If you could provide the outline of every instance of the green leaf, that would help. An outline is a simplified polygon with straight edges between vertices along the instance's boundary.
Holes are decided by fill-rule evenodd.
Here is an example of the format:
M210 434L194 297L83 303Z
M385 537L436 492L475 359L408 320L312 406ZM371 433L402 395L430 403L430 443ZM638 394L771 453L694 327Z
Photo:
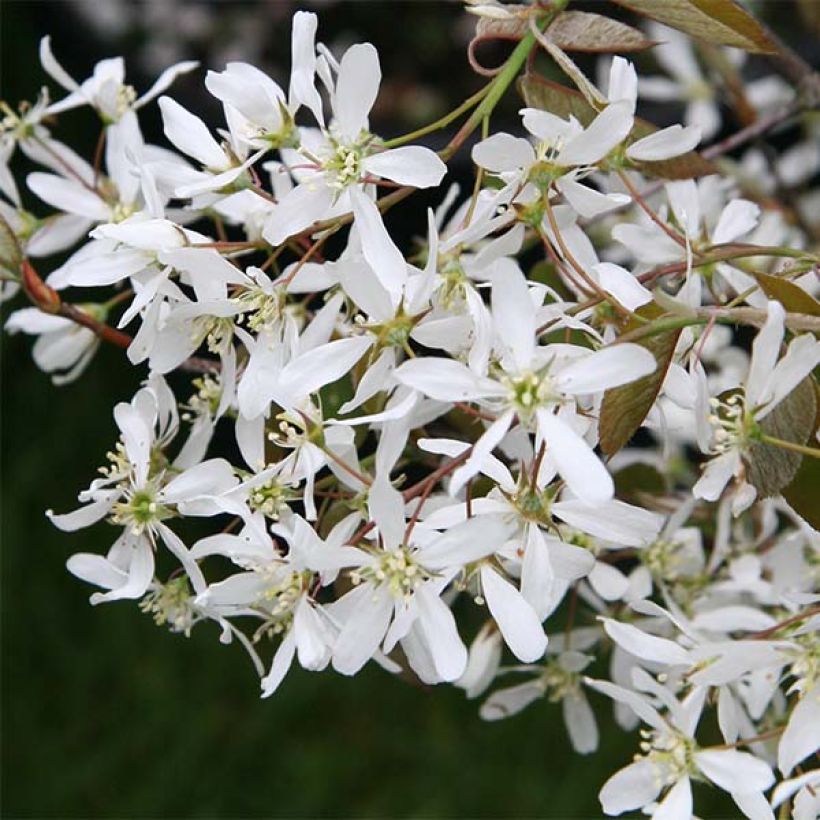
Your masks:
M548 38L562 49L569 51L608 53L624 53L644 50L658 44L638 29L616 20L598 14L578 11L568 11L560 14L548 28L545 33Z
M735 47L753 53L775 53L777 48L758 21L733 0L611 0L617 4L710 43Z
M793 479L782 491L782 496L793 509L807 522L814 528L820 530L820 504L818 504L818 489L820 485L820 459L808 458L803 459L797 472Z
M784 277L755 272L754 276L762 290L769 298L779 301L786 311L814 316L820 316L820 303L798 285Z
M529 74L519 80L519 91L528 106L550 112L564 119L574 116L582 125L588 126L598 113L579 92L535 74ZM632 163L635 168L647 176L665 179L684 179L717 173L715 166L694 150L677 157L664 161ZM629 139L635 141L659 130L656 126L645 120L636 117Z
M816 388L812 377L808 376L759 423L764 434L801 445L805 445L815 427L817 411L817 399ZM757 490L760 497L768 497L778 494L793 481L804 459L801 454L763 442L753 444L746 458L746 478Z
M600 447L609 457L625 446L639 428L656 400L672 359L681 329L676 329L645 338L636 343L646 348L654 356L657 366L654 372L638 380L606 391L601 406L599 420ZM656 318L662 311L653 304L648 304L637 312L645 318ZM624 327L624 333L645 325L633 320Z
M19 242L14 231L5 219L0 215L0 272L15 278L19 278L23 257Z

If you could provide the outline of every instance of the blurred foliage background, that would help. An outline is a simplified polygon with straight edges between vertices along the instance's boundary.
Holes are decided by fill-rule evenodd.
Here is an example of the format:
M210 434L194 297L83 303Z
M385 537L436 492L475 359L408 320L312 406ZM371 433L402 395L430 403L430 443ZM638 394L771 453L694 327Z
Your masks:
M104 349L79 383L56 389L31 363L28 338L2 336L2 816L11 817L600 817L597 791L608 775L629 761L636 745L613 724L609 705L598 701L602 739L599 753L585 759L570 752L558 707L543 701L505 722L485 724L460 690L443 687L430 691L412 687L371 667L353 681L334 674L310 675L295 667L275 697L260 701L254 672L239 646L221 647L215 627L201 626L188 640L158 628L132 604L88 605L90 589L64 571L65 558L77 551L105 552L113 534L104 524L67 536L48 525L43 509L69 510L114 442L113 404L131 397L144 373L125 366L120 351ZM221 122L220 110L201 85L205 69L235 58L254 62L282 82L288 76L290 15L299 6L320 12L320 38L336 49L366 39L380 49L385 80L374 117L374 130L393 136L438 117L481 85L464 57L473 22L456 2L202 2L110 0L47 2L4 1L0 9L0 99L33 99L46 78L36 58L39 37L51 33L55 52L72 75L84 79L99 58L125 55L129 81L142 92L165 65L192 56L204 61L201 71L177 81L170 94L214 124ZM785 39L809 51L816 42L816 3L768 2L756 6ZM66 115L56 135L89 155L96 139L91 112ZM733 815L734 809L704 793L697 804L703 816ZM494 120L494 128L514 127L518 100L510 99ZM422 202L398 230L410 237L423 226ZM144 118L148 139L162 143L155 106ZM490 66L503 60L502 51L481 53ZM429 144L438 148L446 137L434 134ZM454 174L466 174L466 159ZM601 11L599 2L580 6Z

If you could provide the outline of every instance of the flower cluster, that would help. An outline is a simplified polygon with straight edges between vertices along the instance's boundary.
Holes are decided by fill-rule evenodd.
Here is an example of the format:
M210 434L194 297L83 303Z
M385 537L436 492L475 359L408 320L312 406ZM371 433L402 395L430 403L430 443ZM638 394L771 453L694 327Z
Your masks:
M371 131L369 117L381 84L379 57L372 44L354 44L339 56L317 41L317 16L299 11L292 20L292 71L287 91L252 65L236 61L206 75L205 87L222 105L225 122L215 129L164 93L193 63L173 65L145 95L126 83L122 59L103 60L81 84L67 74L43 40L41 65L68 96L6 111L0 130L3 295L11 298L20 285L34 305L13 311L5 327L35 335L34 361L59 383L79 377L102 341L118 343L146 377L136 396L113 409L120 436L74 512L48 514L56 527L71 532L105 520L117 535L107 555L74 554L67 569L96 588L91 603L132 599L159 624L186 635L201 622L216 622L223 642L240 641L270 696L293 665L353 675L370 661L430 684L453 683L483 701L482 718L503 719L542 699L561 704L571 745L582 755L596 750L599 730L588 697L607 696L625 730L643 723L636 758L604 784L599 798L607 815L641 808L659 818L691 817L693 779L727 791L745 817L765 818L787 800L798 818L815 816L820 778L810 761L820 744L820 534L806 486L817 451L818 256L803 225L712 166L694 149L719 126L693 53L670 65L676 79L638 78L631 62L615 56L600 90L585 80L569 111L550 109L536 79L527 77L519 132L486 134L470 148L477 179L466 195L447 179L447 162L481 124L564 4L515 8L488 1L471 9L488 20L527 16L531 27L501 72L461 110L467 122L440 153L414 142L441 125L390 141ZM97 113L103 131L91 164L50 134L55 116L84 105ZM409 253L389 230L393 207L414 192L447 186ZM638 94L688 100L687 123L657 130L636 117ZM41 167L23 180L43 216L27 211L9 164L17 148ZM139 110L155 99L170 148L145 142ZM186 518L212 518L212 534L186 544ZM190 376L190 391L178 399L165 379L173 370ZM66 295L110 289L108 301L68 303ZM44 279L32 266L60 254Z

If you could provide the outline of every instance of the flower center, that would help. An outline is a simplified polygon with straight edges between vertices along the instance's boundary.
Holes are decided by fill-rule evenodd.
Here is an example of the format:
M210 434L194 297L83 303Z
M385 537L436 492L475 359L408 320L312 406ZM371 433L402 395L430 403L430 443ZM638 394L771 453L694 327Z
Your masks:
M359 181L362 175L362 161L364 154L363 146L358 143L351 145L334 142L332 154L322 163L322 167L328 175L330 187L341 190L350 185Z
M533 414L537 408L545 405L555 396L550 379L545 375L529 372L508 381L508 401L515 408L521 420L528 420Z
M196 619L196 614L189 586L187 577L183 575L159 586L145 596L139 604L139 608L145 613L153 615L154 621L159 627L167 623L172 631L184 633L188 637Z
M254 488L250 492L248 501L252 510L261 512L267 517L277 521L282 511L287 507L288 501L298 498L298 494L292 493L276 479L272 479L267 482Z
M146 529L150 529L152 525L172 516L171 510L156 500L156 490L150 483L144 488L127 493L126 500L115 504L112 509L111 523L121 526L128 527L134 535L140 535Z
M417 563L410 550L405 544L395 549L382 553L376 563L370 566L366 566L351 574L351 580L356 585L363 582L369 582L375 585L386 584L393 597L398 598L409 599L417 588L432 577L431 573Z
M723 401L715 397L710 399L711 414L707 418L714 431L712 449L715 454L722 454L734 449L744 451L748 449L749 445L759 437L759 429L751 413L747 412L744 397L740 394L736 393Z

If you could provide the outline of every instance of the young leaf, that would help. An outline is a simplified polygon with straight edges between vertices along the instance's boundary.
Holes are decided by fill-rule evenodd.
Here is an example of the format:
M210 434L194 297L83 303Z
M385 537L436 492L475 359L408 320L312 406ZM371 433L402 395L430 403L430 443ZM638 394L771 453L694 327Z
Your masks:
M640 426L656 400L674 353L680 329L650 336L636 342L651 352L657 363L655 371L639 380L605 391L599 415L599 432L601 449L607 455L612 455L625 446ZM651 303L636 312L646 318L656 318L661 312L657 306ZM634 319L624 327L624 333L641 326Z
M755 278L763 291L769 298L780 302L787 311L813 316L820 316L820 303L807 292L793 282L780 276L774 276L762 273L755 273Z
M623 53L641 51L656 45L656 41L651 40L641 31L619 21L598 14L578 11L568 11L560 14L548 28L545 33L548 38L562 49L568 51L611 53Z
M611 0L637 13L646 16L705 41L721 45L736 47L752 53L776 53L776 47L759 23L734 0L650 0Z
M22 264L23 256L19 243L15 234L8 222L0 215L0 272L15 278L20 277L20 269Z
M519 81L519 91L528 106L548 111L564 119L574 116L586 128L598 113L579 92L535 74L523 76ZM715 166L694 150L668 160L649 162L636 162L632 163L636 169L647 176L665 179L685 179L717 173ZM646 120L636 118L629 140L638 140L658 130L658 128Z
M818 487L820 487L820 459L806 457L802 459L799 469L793 479L782 491L782 496L793 509L808 523L815 529L820 529L820 504L818 504Z
M809 375L759 423L761 428L766 435L802 445L806 444L814 428L817 409L816 389L813 380ZM761 497L777 495L795 478L803 458L802 454L759 441L752 446L746 460L748 482L754 486Z

